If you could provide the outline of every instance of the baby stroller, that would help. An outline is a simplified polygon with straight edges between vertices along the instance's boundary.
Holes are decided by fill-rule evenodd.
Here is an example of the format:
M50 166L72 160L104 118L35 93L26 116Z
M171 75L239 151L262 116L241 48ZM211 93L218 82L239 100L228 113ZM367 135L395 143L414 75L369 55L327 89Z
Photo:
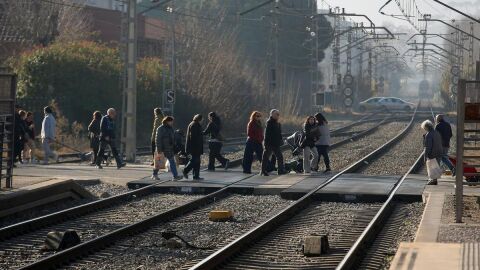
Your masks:
M304 136L304 133L301 131L297 131L288 137L285 141L286 145L289 147L292 152L292 154L293 158L290 160L285 162L285 169L288 173L289 172L293 171L297 173L303 173L303 151L300 146Z

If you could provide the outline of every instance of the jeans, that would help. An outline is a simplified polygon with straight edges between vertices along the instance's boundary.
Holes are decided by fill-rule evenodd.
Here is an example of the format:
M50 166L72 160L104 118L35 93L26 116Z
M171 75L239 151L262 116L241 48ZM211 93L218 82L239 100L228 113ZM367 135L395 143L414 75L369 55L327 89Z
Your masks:
M191 159L188 163L184 169L184 173L187 174L191 171L193 171L193 178L199 178L200 176L200 164L201 160L200 156L202 155L196 155L192 154L192 158Z
M318 166L318 160L319 156L317 150L317 149L314 145L314 147L305 146L305 148L303 150L303 169L305 173L310 173L312 168L317 168ZM312 154L314 158L310 159L310 158Z
M265 148L262 155L262 173L264 173L268 172L268 166L269 160L272 154L274 154L277 160L278 166L278 173L282 173L285 171L284 168L284 164L283 155L281 150L280 147L275 147L265 146Z
M446 165L449 169L449 170L453 172L455 171L455 167L449 159L448 157L449 147L443 147L443 153L441 159L442 163ZM440 165L440 160L439 163Z
M121 167L119 166L123 164L123 162L120 158L117 150L115 145L111 140L109 141L101 140L100 142L98 155L97 156L96 165L99 166L101 165L102 159L104 156L105 148L108 144L110 146L112 154L114 157L116 161L117 167Z
M208 170L215 170L215 159L216 159L224 166L226 165L227 159L222 156L220 152L223 145L221 142L209 142L209 157Z
M170 166L170 170L173 176L176 177L178 176L177 166L176 165L175 156L171 156L173 157L165 157L169 162ZM159 153L157 153L154 162L154 166L153 175L158 175L158 174L160 167L161 160L163 155L162 155Z
M51 150L50 145L50 143L48 139L42 139L42 146L44 153L44 163L48 163L48 159L50 158L54 158L56 157L55 153Z
M257 160L261 161L262 158L263 148L262 144L257 142L250 139L247 139L242 163L243 168L243 172L247 173L251 173L251 169L254 158L254 153L255 153Z
M100 141L99 143L98 138L94 138L91 140L96 140L91 142L92 152L92 158L93 156L92 164L96 164L97 162L98 156L97 156L99 151L99 147ZM101 164L101 161L100 162Z
M23 140L20 138L15 138L14 141L14 157L15 161L22 161L22 153L24 149L24 140Z
M323 156L324 161L326 169L330 169L330 160L328 154L328 150L329 146L327 145L316 145L316 146L319 156ZM320 161L319 159L318 162Z

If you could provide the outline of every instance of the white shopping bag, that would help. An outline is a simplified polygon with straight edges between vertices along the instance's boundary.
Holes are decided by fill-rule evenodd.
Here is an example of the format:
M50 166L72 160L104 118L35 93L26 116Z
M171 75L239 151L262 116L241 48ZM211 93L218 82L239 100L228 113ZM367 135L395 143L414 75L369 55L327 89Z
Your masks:
M426 163L429 179L436 179L440 178L443 172L443 170L439 165L436 159L427 159Z

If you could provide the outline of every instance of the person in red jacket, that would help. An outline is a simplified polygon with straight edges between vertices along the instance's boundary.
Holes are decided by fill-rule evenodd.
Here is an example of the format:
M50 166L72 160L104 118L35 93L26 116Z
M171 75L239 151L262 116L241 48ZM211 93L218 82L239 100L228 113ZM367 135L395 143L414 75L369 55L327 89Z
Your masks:
M248 174L252 174L251 169L254 157L254 153L255 153L257 160L261 161L263 150L263 145L262 145L264 138L263 128L261 120L262 114L257 111L253 111L250 117L250 120L247 127L247 135L248 135L245 148L243 160L243 173Z

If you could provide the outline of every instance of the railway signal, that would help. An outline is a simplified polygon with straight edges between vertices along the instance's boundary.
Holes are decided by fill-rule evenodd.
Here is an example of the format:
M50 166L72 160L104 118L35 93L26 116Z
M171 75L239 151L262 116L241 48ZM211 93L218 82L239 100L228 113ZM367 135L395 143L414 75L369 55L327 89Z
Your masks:
M349 108L350 107L353 105L353 87L354 79L352 75L348 74L346 75L345 75L343 79L344 85L343 93L344 95L344 101L343 99L344 106Z

